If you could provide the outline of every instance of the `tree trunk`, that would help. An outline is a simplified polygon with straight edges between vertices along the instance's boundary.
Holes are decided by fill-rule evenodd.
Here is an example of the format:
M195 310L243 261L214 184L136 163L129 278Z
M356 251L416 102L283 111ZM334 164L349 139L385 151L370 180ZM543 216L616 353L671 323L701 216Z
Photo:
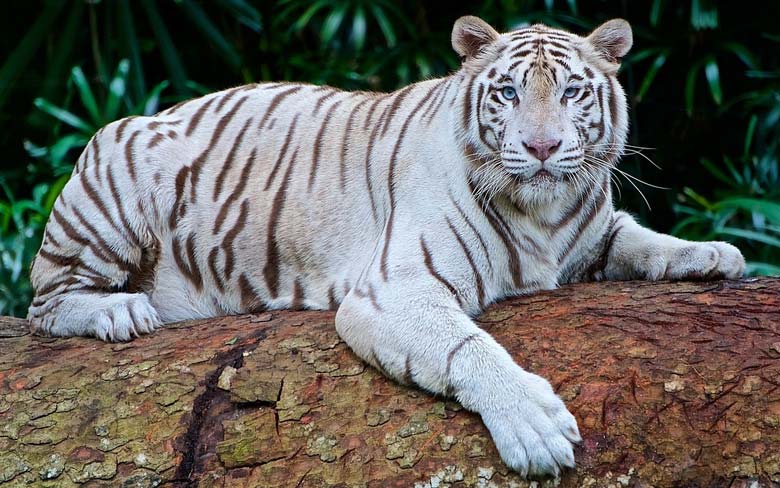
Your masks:
M58 339L30 336L22 319L0 319L0 487L33 484L41 486L301 486L527 486L503 465L479 417L442 398L392 383L356 358L334 332L333 312L276 312L176 324L127 344L108 344L85 338ZM548 378L578 420L584 441L575 450L578 466L556 481L544 481L540 486L780 486L780 279L758 279L729 282L673 283L614 282L568 286L555 291L510 300L490 308L478 321L526 368Z

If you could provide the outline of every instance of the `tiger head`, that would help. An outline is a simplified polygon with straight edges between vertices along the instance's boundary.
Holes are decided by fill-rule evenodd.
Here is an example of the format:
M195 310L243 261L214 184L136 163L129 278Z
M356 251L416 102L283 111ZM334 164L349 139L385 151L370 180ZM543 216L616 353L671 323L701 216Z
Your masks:
M585 38L560 30L538 25L500 34L479 18L469 16L457 19L452 32L453 49L461 56L463 80L458 105L458 123L467 158L473 163L472 182L489 197L504 193L517 204L530 207L548 204L567 195L578 196L585 187L600 184L622 154L628 129L627 105L624 92L616 77L622 58L632 46L632 32L628 23L622 19L609 20Z

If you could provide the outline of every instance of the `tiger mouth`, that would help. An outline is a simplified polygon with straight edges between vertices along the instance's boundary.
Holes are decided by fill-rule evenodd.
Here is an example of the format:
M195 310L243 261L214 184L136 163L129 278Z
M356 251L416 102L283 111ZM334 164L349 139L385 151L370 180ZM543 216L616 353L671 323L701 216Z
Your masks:
M546 169L538 169L535 173L528 175L515 174L513 175L517 181L521 183L544 184L554 183L563 180L562 176L557 176Z

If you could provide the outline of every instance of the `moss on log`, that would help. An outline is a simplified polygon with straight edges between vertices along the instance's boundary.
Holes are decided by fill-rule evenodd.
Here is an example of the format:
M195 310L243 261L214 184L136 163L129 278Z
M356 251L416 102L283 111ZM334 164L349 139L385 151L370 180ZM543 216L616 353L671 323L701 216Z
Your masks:
M34 484L38 486L374 486L529 486L504 466L478 416L461 409L456 403L392 383L356 358L334 332L332 312L276 312L180 323L130 343L108 344L85 338L58 339L29 336L24 320L0 319L0 487ZM576 450L578 465L559 480L542 482L538 486L780 486L780 279L758 279L729 282L580 284L504 302L490 308L478 321L526 368L549 379L578 420L584 441Z

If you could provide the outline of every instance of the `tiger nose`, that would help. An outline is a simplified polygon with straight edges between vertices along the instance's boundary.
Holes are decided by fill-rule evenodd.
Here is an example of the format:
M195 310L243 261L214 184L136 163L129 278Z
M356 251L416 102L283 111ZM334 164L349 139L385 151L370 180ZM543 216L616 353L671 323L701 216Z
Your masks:
M523 145L529 153L538 159L543 162L560 147L562 140L547 139L549 140L532 140L527 142L523 142Z

